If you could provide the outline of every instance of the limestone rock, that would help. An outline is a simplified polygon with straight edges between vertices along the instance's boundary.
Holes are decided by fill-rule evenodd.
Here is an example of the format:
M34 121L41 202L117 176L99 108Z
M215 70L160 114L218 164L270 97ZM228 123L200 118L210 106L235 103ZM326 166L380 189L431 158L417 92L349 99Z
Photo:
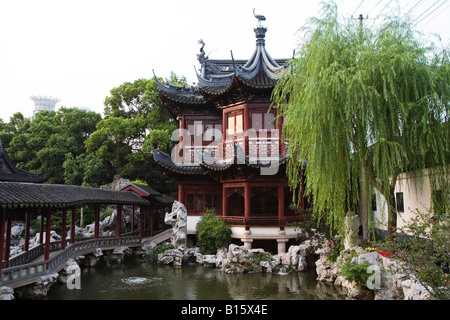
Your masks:
M46 296L48 291L53 284L57 281L59 275L60 274L56 273L45 275L40 277L37 282L26 286L20 287L16 289L19 299L32 299L44 296Z
M328 261L327 256L323 255L315 262L316 266L316 271L318 276L317 279L319 281L323 281L331 283L335 282L336 279L339 273L338 262Z
M57 281L64 284L67 283L67 280L69 276L80 271L80 268L78 264L74 259L71 258L67 260L65 266L60 272Z
M181 266L183 263L183 258L184 254L183 250L175 249L171 249L164 251L164 253L158 254L158 256L157 263L165 265L171 264L171 263L176 266Z
M11 288L6 286L2 286L1 288L0 286L0 300L14 300L14 290Z
M402 282L403 291L404 295L404 300L431 300L433 299L432 295L432 291L431 288L425 288L422 284L415 280L413 280L409 279Z
M185 249L187 245L187 211L183 203L176 201L175 200L172 206L172 210L170 213L166 213L164 220L166 224L172 225L172 230L173 230L171 242L175 249Z
M203 260L202 262L203 266L211 267L215 267L217 262L216 255L205 255L203 256Z
M125 258L131 256L133 252L132 249L129 248L125 246L121 246L113 250L113 251L109 258L112 263L117 263L119 264L123 262Z
M335 281L334 285L336 286L340 286L344 288L348 297L352 299L359 300L373 300L374 298L374 292L371 290L364 288L360 288L355 281L351 281L347 280L342 276L338 276Z

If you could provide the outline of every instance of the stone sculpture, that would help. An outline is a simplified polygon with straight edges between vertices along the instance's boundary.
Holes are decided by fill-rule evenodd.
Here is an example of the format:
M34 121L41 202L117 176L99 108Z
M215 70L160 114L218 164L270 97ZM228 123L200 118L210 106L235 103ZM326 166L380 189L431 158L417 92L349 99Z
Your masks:
M166 213L164 221L167 224L172 226L173 233L172 238L172 244L176 250L177 249L183 250L186 248L187 236L187 211L183 203L175 200L172 206L172 210L170 213Z

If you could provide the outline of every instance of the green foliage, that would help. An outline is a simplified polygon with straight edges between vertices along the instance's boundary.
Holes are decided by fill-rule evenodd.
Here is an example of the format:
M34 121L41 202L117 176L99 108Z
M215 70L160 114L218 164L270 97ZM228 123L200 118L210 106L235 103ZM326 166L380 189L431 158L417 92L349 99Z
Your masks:
M269 252L255 252L257 253L253 253L249 258L250 262L255 266L259 266L261 262L266 261L270 263L271 262L275 260Z
M197 225L197 245L200 249L203 254L215 254L218 249L225 247L230 243L231 239L231 229L221 217L217 216L214 209L207 209L205 213L201 216L200 220Z
M443 125L448 119L450 100L449 69L450 65L447 52L438 50L434 45L421 43L408 19L387 18L383 25L373 32L367 28L361 29L359 22L352 20L339 20L337 12L337 6L332 2L324 4L321 18L312 18L304 28L306 36L289 67L278 82L273 92L274 108L278 108L278 116L284 116L283 135L289 142L287 173L291 187L296 191L305 178L305 194L312 197L314 214L320 219L325 219L332 229L341 230L347 211L355 212L361 202L362 188L369 190L369 186L376 187L388 201L389 227L395 226L396 216L394 196L394 187L399 173L412 170L445 168L449 165L450 134L448 125ZM441 170L436 176L449 180L449 169ZM370 199L366 199L365 206L370 206ZM304 159L308 164L304 170Z
M302 215L303 218L302 221L291 223L289 225L312 234L317 231L323 234L330 234L330 238L334 237L333 231L328 223L323 219L318 219L318 217L313 214L312 210L309 209L307 210L300 209L299 207L294 204L292 204L288 207L295 212Z
M334 262L336 262L341 253L341 252L344 248L344 246L342 242L338 242L340 243L333 247L331 252L327 257L327 261Z
M167 250L174 249L174 246L169 242L162 242L155 247L147 251L146 258L146 260L150 262L151 263L156 263L158 258L158 255L163 253Z
M25 120L21 114L16 114L10 119L10 123L3 128L2 135L12 135L8 144L7 151L11 158L17 166L29 171L46 173L51 171L52 175L49 181L51 183L66 183L65 172L68 165L64 165L65 161L74 159L82 154L86 151L84 144L85 139L94 131L97 123L101 118L100 114L73 108L62 108L56 112L42 111L38 113L33 121ZM69 177L72 183L81 184L81 180L74 176Z
M394 256L406 262L404 266L406 269L404 273L415 274L420 282L427 288L431 288L435 297L441 299L450 299L450 278L449 274L450 258L450 220L447 212L445 219L441 214L436 220L436 216L431 212L424 212L416 211L414 217L409 220L399 231L408 236L401 241L389 241L379 244L379 247L386 251L392 252Z
M370 265L366 260L363 263L359 264L355 262L351 262L351 260L347 260L341 267L341 275L347 280L351 281L355 281L360 288L362 288L366 286L367 281L371 274L366 272Z
M112 209L104 209L106 210L102 210L100 216L100 221L102 221L106 219L107 217L111 216L111 214L115 211Z

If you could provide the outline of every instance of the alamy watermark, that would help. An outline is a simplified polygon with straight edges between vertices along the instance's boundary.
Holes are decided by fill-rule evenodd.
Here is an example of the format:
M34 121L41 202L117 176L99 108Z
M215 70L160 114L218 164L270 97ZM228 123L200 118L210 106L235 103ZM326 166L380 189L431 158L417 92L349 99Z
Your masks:
M372 274L367 278L366 284L367 288L371 290L380 289L381 287L381 272L380 268L376 265L371 265L367 268L366 273Z
M278 172L284 146L281 141L278 129L249 129L245 131L235 129L231 132L227 131L224 133L221 129L222 126L215 127L211 124L205 124L201 121L195 121L186 128L177 129L172 132L171 140L180 142L172 148L171 154L171 158L174 163L195 164L203 163L209 165L234 163L241 164L249 164L259 168L261 175L274 175Z
M79 266L74 264L75 265L71 265L66 271L70 274L68 275L66 284L67 288L71 290L76 289L81 289L81 270Z

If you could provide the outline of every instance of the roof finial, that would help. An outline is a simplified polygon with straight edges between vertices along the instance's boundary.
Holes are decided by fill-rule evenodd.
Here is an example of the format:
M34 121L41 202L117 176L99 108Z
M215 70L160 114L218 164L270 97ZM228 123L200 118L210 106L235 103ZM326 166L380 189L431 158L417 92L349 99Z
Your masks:
M257 17L258 21L258 27L261 27L262 25L262 21L265 21L266 20L265 16L261 15L257 15L255 12L255 8L253 8L253 13L256 19Z

